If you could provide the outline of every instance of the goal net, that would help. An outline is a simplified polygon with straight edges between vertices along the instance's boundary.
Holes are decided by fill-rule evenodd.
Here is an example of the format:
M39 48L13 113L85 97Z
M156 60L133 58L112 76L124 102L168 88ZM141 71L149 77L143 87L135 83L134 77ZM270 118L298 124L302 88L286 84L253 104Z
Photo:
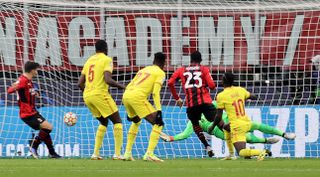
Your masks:
M236 84L246 87L250 91L258 95L258 99L247 103L247 114L253 120L277 127L281 130L296 133L297 137L294 141L281 140L275 145L254 144L248 146L260 148L265 147L271 149L276 157L320 157L319 122L319 112L320 30L319 22L320 10L320 0L314 0L177 0L106 0L102 1L88 0L0 0L0 117L0 157L27 157L29 142L35 132L27 126L19 119L16 94L8 95L6 90L22 72L24 63L29 60L41 63L41 70L34 82L42 95L37 104L38 110L54 127L52 134L54 143L59 154L70 157L89 157L93 151L95 132L98 124L84 104L81 93L76 84L83 65L87 58L94 53L94 42L99 39L106 39L108 46L108 54L114 61L113 78L120 82L128 83L139 69L151 64L155 52L163 51L167 59L165 71L168 79L176 68L189 63L189 54L198 49L203 55L203 65L209 66L212 75L219 88L211 93L213 99L222 88L220 82L222 74L226 71L231 71L237 76ZM188 139L171 143L160 141L155 153L163 158L182 157L194 158L205 157L205 152L200 142L193 133ZM184 108L178 108L165 83L162 89L162 101L165 125L164 132L170 135L174 135L185 130L187 119ZM133 150L134 156L141 157L146 150L151 126L144 121L140 128ZM112 88L110 92L118 105L124 125L124 147L129 126L121 101L122 91ZM112 157L114 146L111 122L101 149L101 156ZM227 155L225 144L213 136L211 142L217 156ZM63 115L70 111L78 115L78 123L72 127L67 127L63 122ZM44 146L40 146L40 155L45 157L48 153ZM262 137L272 137L257 131L253 134ZM176 85L180 94L184 95L180 85Z

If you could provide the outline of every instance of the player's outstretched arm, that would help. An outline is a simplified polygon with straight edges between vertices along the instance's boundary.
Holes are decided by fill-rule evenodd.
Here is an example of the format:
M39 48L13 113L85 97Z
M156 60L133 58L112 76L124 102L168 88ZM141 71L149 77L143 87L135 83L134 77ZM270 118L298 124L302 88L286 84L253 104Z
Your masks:
M77 84L78 86L81 90L83 93L85 86L85 75L81 74L80 78L79 79Z
M190 137L193 132L193 129L192 124L189 120L186 127L181 133L180 133L173 136L170 136L163 133L160 137L161 137L161 139L167 142L178 141L186 139Z
M113 87L116 87L121 89L125 89L125 85L119 83L112 79L112 75L109 71L105 71L104 74L104 79L107 84Z

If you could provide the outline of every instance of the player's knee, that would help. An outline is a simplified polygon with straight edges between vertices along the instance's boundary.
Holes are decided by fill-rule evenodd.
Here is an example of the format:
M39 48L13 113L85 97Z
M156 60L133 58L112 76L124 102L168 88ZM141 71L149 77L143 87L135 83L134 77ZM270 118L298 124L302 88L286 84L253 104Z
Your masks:
M53 125L48 122L49 121L44 121L40 126L41 129L46 129L51 131L53 129Z
M106 118L101 117L96 119L100 122L101 126L102 125L106 127L107 127L108 123L108 119Z
M136 124L141 123L141 119L137 116L130 118L127 114L127 120L131 122L136 123Z
M156 117L154 121L154 124L160 126L164 126L164 123L162 118L158 117Z
M52 130L45 128L40 129L48 134L50 134Z

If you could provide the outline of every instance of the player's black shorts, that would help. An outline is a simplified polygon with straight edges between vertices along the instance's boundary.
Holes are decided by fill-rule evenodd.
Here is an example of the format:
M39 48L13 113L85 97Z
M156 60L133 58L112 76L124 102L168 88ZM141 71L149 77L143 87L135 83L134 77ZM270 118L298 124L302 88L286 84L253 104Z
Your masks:
M204 115L208 121L213 122L216 114L216 108L211 104L203 104L201 105L195 106L188 108L187 109L187 113L188 119L192 122L193 126L194 124L198 125L199 124L198 121L201 120L201 115L204 114Z
M35 130L40 130L40 124L44 122L46 119L43 117L38 113L36 114L35 115L24 118L21 119L28 125Z

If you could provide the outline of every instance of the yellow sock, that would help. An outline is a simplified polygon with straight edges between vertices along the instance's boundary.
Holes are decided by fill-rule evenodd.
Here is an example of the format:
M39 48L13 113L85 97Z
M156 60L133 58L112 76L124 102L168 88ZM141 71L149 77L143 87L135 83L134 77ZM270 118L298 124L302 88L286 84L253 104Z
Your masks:
M234 155L234 148L231 140L231 136L229 132L225 130L224 131L225 138L229 152L230 155Z
M139 127L141 123L141 121L137 123L132 123L129 129L129 131L127 137L126 152L127 153L131 153L133 144L134 144L136 136L138 132Z
M257 156L263 152L263 150L251 149L242 149L241 151L240 149L239 155L243 157Z
M149 143L147 151L147 153L153 154L154 150L158 143L161 131L162 131L163 126L155 125L154 125L151 132L150 137Z
M101 155L100 154L99 150L100 150L103 140L106 130L106 127L102 125L99 125L97 130L96 132L95 143L94 150L94 154L97 156Z
M114 130L113 134L114 133L115 149L115 155L120 156L121 154L121 149L123 142L123 128L121 123L116 123L118 124L114 124Z

